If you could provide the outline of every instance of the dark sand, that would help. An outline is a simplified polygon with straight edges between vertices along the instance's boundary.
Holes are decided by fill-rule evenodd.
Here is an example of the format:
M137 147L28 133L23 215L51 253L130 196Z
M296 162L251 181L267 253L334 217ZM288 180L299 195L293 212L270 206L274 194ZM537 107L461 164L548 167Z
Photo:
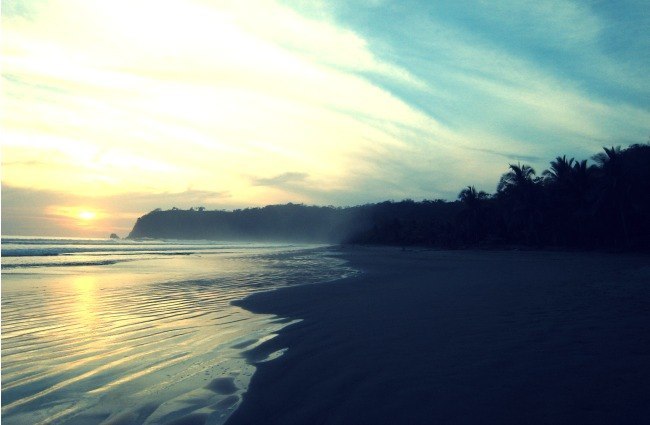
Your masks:
M238 304L254 312L276 314L282 317L305 319L280 331L280 335L250 352L251 359L260 359L277 350L288 347L288 351L280 358L259 364L243 403L227 424L323 424L516 423L520 424L553 423L650 423L650 258L646 255L622 255L538 252L404 251L391 248L350 248L341 250L352 265L365 271L362 276L324 284L288 288L251 296Z

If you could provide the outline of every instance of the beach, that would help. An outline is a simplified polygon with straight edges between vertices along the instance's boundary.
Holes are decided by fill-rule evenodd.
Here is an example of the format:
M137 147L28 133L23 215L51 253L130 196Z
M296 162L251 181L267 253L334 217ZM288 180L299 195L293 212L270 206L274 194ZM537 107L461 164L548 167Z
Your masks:
M2 423L7 425L40 424L88 425L93 424L115 425L187 423L221 425L237 407L255 369L241 354L263 341L291 322L269 315L257 315L229 304L253 292L285 286L333 280L356 272L343 265L342 259L327 255L327 247L309 245L165 241L119 241L88 239L2 238Z
M276 337L246 352L247 359L257 367L241 405L226 423L239 424L528 423L648 423L650 417L650 262L647 254L625 254L517 251L442 251L389 248L342 247L337 254L349 261L349 265L363 271L361 275L327 283L292 287L254 294L234 303L254 313L270 314L299 322L281 329ZM278 357L268 361L271 353L284 353Z

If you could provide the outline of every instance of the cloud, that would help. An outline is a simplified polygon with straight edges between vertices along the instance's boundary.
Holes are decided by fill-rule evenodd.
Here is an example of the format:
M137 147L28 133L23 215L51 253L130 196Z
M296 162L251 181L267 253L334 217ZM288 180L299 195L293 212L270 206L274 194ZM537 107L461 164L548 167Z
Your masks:
M237 2L226 2L218 8L203 2L183 2L171 5L140 2L123 9L117 4L45 2L33 18L5 19L4 67L10 76L6 81L8 112L2 119L8 135L4 150L7 158L21 157L23 162L46 157L51 164L36 170L10 162L4 177L9 184L46 189L63 188L78 195L90 190L108 195L126 191L179 191L189 185L212 191L228 190L241 200L260 195L240 176L260 172L277 175L297 166L308 168L314 177L329 183L345 178L348 159L370 144L398 149L407 142L395 134L394 127L411 128L431 134L446 131L432 119L363 76L367 74L379 75L408 86L423 86L406 71L374 56L366 42L352 31L304 17L286 7L262 0L256 7L243 10ZM115 12L120 10L130 10L126 15Z
M536 156L544 151L549 158L556 152L566 150L579 155L597 149L604 140L626 139L643 139L648 130L649 110L639 102L640 94L649 90L630 70L632 63L620 67L599 48L599 37L606 26L585 7L553 8L551 3L542 5L547 12L538 17L535 25L541 32L533 37L519 26L520 14L526 15L525 5L513 7L507 16L494 18L488 13L494 3L482 3L472 10L463 2L455 11L461 10L465 24L460 24L455 16L422 13L400 22L399 28L387 24L381 28L382 33L395 32L395 39L405 43L406 54L400 58L399 65L407 68L419 78L427 81L435 90L421 104L422 110L454 132L459 147L476 147L498 151L530 151ZM630 97L619 89L616 95L628 97L624 100L603 89L614 82L638 88L638 93ZM555 28L567 38L576 37L583 41L581 45L563 43L555 39L556 31L544 36L544 28ZM556 47L555 53L539 46L542 41ZM492 19L498 19L500 29L493 28ZM419 36L410 38L400 28L408 28L408 33ZM589 31L583 29L581 22L588 22ZM569 26L572 21L581 25ZM427 58L421 57L422 52L426 52Z
M341 69L380 75L415 87L426 88L426 83L413 75L407 70L377 58L370 48L367 41L351 30L337 26L326 13L327 20L320 13L319 19L310 18L289 7L270 1L258 1L253 4L233 1L225 3L229 5L225 9L234 16L237 22L244 30L307 58L311 61ZM272 21L267 18L273 16Z
M533 162L539 162L547 160L541 157L533 156L528 155L509 152L501 152L488 149L472 148L466 148L469 150L486 153L488 154L497 156L513 160L517 160Z
M252 178L251 181L254 186L276 186L283 187L288 185L286 184L292 184L305 182L305 180L310 176L306 173L296 172L288 172L268 178L256 177Z

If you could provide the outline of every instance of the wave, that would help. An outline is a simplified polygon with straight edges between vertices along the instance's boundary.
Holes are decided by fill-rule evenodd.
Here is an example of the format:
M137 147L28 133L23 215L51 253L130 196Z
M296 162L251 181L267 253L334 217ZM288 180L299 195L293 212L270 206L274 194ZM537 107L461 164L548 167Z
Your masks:
M84 248L80 247L76 248L57 247L55 248L8 248L2 249L2 257L47 257L63 255L83 254L94 255L144 255L148 254L167 255L188 255L201 251L193 248L183 249L178 247L174 248L151 250L151 248L135 249L124 250L120 249L112 249Z
M3 263L1 265L1 270L20 268L47 267L59 267L82 266L109 265L130 261L132 260L122 259L118 260L116 259L114 260L81 261L53 262L44 262L22 263L13 263L9 264Z
M2 257L48 257L52 256L81 254L96 255L135 255L139 254L178 255L187 255L200 252L215 252L228 253L228 251L245 249L262 250L293 247L290 244L285 244L233 242L199 241L141 241L77 239L54 239L14 238L2 238L2 248L1 253Z
M2 244L33 245L77 245L81 244L86 245L127 245L148 244L163 243L168 242L163 240L145 240L117 239L103 239L81 238L53 238L31 237L6 237L2 236Z
M2 249L2 257L20 257L43 256L57 256L63 253L60 249Z

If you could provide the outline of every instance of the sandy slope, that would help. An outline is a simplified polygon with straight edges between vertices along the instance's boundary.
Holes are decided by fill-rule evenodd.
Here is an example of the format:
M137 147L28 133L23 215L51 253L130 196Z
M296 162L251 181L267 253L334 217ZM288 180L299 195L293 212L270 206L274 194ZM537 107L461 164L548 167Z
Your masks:
M362 276L332 283L290 288L252 295L239 304L250 310L305 320L282 330L279 336L250 353L251 359L263 358L269 353L288 346L288 351L278 359L260 364L241 407L231 418L228 424L437 423L650 423L650 259L646 256L535 252L468 252L405 251L389 248L346 248L341 251L354 266L367 271Z

